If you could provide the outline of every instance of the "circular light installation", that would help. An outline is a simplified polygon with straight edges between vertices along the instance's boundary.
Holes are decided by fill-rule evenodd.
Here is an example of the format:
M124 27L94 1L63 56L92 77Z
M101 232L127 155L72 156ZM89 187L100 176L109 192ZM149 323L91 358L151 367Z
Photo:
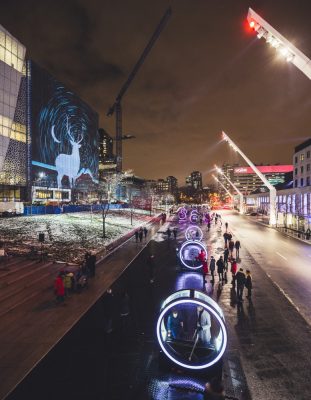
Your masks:
M185 234L186 240L190 240L201 241L203 238L203 233L201 229L197 226L189 226L186 230Z
M197 210L192 210L190 214L190 222L193 223L197 223L199 220L199 215Z
M187 220L187 210L185 208L181 208L178 212L179 222L186 222Z
M164 354L174 363L184 368L195 370L199 370L209 368L218 362L222 357L226 349L228 339L223 312L215 301L201 291L189 289L185 289L176 292L167 298L162 305L158 319L156 329L158 342ZM172 318L173 313L182 316L187 323L187 331L182 339L169 335L169 318ZM198 338L199 332L197 325L198 314L204 315L203 321L209 321L209 324L204 325L203 331L207 325L205 336L209 339L205 341ZM190 320L195 321L195 325L191 324Z
M197 258L202 249L205 253L205 257L207 254L207 250L203 243L199 241L188 240L183 243L179 251L179 254L180 260L185 267L190 269L192 270L196 270L202 268L203 264L201 260L197 259Z

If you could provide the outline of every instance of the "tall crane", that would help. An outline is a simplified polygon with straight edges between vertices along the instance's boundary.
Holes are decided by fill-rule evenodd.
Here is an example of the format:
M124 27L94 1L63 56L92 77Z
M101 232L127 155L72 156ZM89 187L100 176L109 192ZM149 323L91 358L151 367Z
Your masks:
M171 6L166 11L161 20L150 39L147 45L141 55L118 94L113 105L109 109L106 116L112 116L115 111L116 114L116 145L117 167L117 172L122 172L122 110L121 101L123 97L149 53L166 25L172 13Z

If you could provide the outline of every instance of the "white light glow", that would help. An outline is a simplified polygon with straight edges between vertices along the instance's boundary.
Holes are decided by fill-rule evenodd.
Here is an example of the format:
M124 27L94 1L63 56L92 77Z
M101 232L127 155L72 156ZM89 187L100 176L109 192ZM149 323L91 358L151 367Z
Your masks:
M216 311L211 307L205 303L201 301L193 299L181 299L172 302L165 308L161 312L157 322L156 332L158 341L163 351L170 360L184 368L198 370L207 368L213 365L219 361L223 355L226 349L228 340L227 336L227 332L224 323L222 319ZM221 333L223 337L222 343L221 345L217 344L221 350L215 359L207 363L200 365L195 365L195 366L181 362L173 357L166 349L163 343L161 332L161 324L166 313L173 308L182 304L194 304L198 306L202 306L205 310L213 315L219 323L221 329Z

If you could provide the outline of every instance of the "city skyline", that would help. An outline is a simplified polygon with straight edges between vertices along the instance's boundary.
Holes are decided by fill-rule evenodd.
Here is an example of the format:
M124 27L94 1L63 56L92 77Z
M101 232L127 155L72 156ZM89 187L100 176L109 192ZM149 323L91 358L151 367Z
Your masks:
M208 4L204 1L194 3L172 1L173 15L124 98L123 105L124 132L135 134L136 140L124 143L124 169L134 169L136 174L151 179L173 174L181 182L189 171L202 171L204 182L211 182L209 172L215 162L241 163L240 159L223 144L219 144L221 129L229 133L255 163L272 164L276 162L286 164L292 160L294 147L309 137L311 124L309 91L310 83L302 73L293 66L277 58L276 53L245 28L247 12L249 5L299 47L305 54L310 56L311 41L307 35L310 6L307 1L301 1L298 8L293 2L276 1L271 4L268 0L247 2L242 0L231 4L223 2ZM1 23L27 47L28 55L59 79L72 88L100 114L100 125L114 137L114 117L106 118L106 113L145 45L169 2L159 1L151 5L138 0L120 5L94 1L90 3L74 0L65 3L48 1L36 6L34 13L25 13L35 2L29 0L24 2L14 0L3 7ZM278 159L274 160L276 147L278 148Z

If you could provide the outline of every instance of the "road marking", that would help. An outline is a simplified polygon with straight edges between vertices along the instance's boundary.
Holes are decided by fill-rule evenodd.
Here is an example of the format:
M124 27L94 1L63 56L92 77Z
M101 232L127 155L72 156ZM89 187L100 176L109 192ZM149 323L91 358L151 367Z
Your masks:
M287 261L287 258L285 257L281 254L277 252L276 253L276 254L283 258L283 259Z

